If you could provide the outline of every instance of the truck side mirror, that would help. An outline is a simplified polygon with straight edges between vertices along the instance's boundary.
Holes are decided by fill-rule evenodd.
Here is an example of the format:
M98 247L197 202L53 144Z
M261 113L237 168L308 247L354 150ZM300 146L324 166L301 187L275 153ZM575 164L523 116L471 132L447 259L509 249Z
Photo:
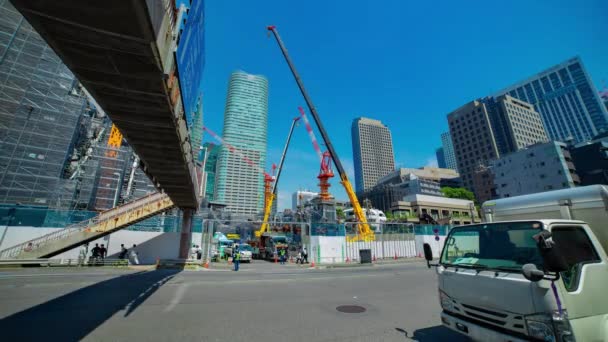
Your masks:
M522 266L522 272L525 278L533 282L537 282L543 279L544 275L545 275L544 272L538 269L535 264L534 264L529 263Z
M424 255L427 262L427 267L430 268L430 260L431 262L433 258L431 246L427 243L424 243L423 247L424 251Z
M537 243L543 262L545 271L557 273L567 271L569 268L563 256L559 251L558 247L552 239L552 234L548 231L544 230L541 232L533 236Z

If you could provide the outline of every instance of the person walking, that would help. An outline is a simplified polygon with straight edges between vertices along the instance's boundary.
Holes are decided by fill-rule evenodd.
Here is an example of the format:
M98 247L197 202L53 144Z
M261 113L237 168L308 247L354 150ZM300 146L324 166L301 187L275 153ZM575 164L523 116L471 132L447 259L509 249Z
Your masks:
M234 271L238 271L239 270L240 258L241 258L239 250L238 245L234 247L233 251L233 255L232 255L234 267Z
M100 256L101 260L104 260L107 254L107 250L105 246L103 245L105 244L101 244L100 251Z
M283 265L285 264L286 256L286 248L285 250L284 248L279 251L280 259L281 264Z
M94 263L96 263L99 261L100 255L100 249L99 244L95 244L95 248L94 246L91 251L92 253L91 257Z
M119 259L125 259L127 256L128 251L125 247L124 244L121 244L121 249L119 253Z
M302 252L302 264L307 263L308 263L308 259L307 258L308 256L306 247L303 247Z
M82 245L79 251L78 264L79 266L83 266L85 264L87 255L88 253L88 244L86 243Z
M136 249L136 244L133 244L133 246L129 251L129 257L131 264L138 265L139 265L138 253Z

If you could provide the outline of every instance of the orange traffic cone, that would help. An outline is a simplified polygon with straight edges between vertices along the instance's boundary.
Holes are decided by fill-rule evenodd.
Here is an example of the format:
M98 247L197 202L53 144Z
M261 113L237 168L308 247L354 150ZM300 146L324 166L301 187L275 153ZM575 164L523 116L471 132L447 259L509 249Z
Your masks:
M350 261L349 257L347 255L346 262L347 263L351 262Z
M278 263L278 258L276 254L274 257L274 262L275 264Z
M309 266L314 268L315 267L315 263L313 259L311 262L311 266Z
M398 256L397 258L397 253L395 253L394 260L397 260Z
M208 269L209 267L209 261L208 260L206 261L205 262L204 264L203 267Z
M373 258L373 262L376 262L376 257L374 254Z

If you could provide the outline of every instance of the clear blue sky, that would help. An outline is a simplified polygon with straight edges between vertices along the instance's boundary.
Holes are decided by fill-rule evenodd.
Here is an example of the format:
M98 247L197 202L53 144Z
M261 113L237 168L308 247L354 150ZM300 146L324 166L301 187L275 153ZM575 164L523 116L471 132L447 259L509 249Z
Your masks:
M231 72L238 69L267 76L270 84L268 142L268 161L277 163L292 119L298 114L297 106L306 106L275 41L266 35L266 26L272 24L277 26L315 104L343 163L349 171L353 183L350 127L354 117L365 116L383 121L392 131L396 166L419 167L435 163L434 149L440 146L440 133L447 130L446 114L468 101L484 96L576 55L580 56L598 88L608 77L608 2L601 0L563 1L559 0L490 2L486 1L317 1L236 1L206 0L206 64L203 79L205 125L221 133L228 78ZM295 131L279 188L279 209L291 207L291 193L300 188L316 189L319 163L305 130L302 125ZM332 192L339 200L347 198L336 177L332 182ZM212 137L205 135L205 141L212 141Z

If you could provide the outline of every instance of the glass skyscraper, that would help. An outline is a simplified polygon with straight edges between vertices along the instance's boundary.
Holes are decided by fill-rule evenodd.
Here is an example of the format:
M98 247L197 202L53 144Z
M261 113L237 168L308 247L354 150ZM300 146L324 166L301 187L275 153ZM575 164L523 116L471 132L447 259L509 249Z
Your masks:
M262 76L248 74L242 71L236 71L231 76L229 84L224 117L223 137L225 142L235 147L237 151L233 151L222 145L218 156L214 200L227 205L226 209L236 215L251 216L260 213L263 207L263 172L266 161L268 110L268 80Z
M458 171L457 163L453 145L451 136L449 132L445 132L441 134L443 152L445 163L445 167L451 169Z
M446 165L444 151L443 147L441 147L436 149L436 155L437 163L439 168L446 168Z
M602 104L597 90L579 57L575 57L537 74L524 81L520 82L501 91L494 95L495 97L506 94L534 105L536 110L540 113L547 132L551 140L566 141L572 138L575 143L589 140L600 131L608 129L608 113Z

